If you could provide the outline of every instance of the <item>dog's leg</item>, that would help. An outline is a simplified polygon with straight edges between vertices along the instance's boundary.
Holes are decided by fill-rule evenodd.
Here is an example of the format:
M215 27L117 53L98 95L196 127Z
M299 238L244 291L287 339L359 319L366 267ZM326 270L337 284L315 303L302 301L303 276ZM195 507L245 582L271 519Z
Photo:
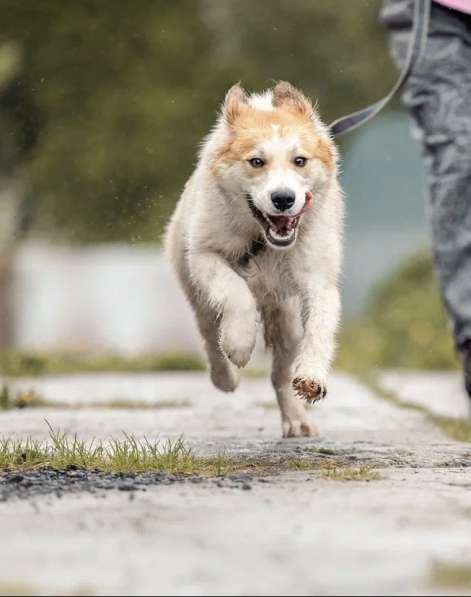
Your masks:
M202 305L195 304L193 305L197 319L199 330L203 337L206 351L208 357L211 379L214 385L219 389L225 392L234 392L240 383L240 376L237 368L233 365L222 351L219 342L219 322L214 314Z
M210 307L208 301L192 280L190 273L189 264L182 241L183 235L178 226L178 221L173 220L167 231L166 246L167 252L173 263L184 292L194 311L199 329L204 341L206 352L208 357L211 379L215 386L222 391L231 392L235 390L239 383L239 373L235 367L222 352L219 343L219 331L220 323L218 319L218 313Z
M293 366L293 386L297 394L311 403L325 397L327 392L326 379L335 348L335 333L338 323L340 311L340 302L339 293L336 285L329 281L322 285L317 279L316 284L306 285L301 288L303 307L304 333Z
M304 405L296 396L291 384L291 366L296 353L297 346L302 333L299 314L299 309L294 304L287 304L283 306L268 307L263 310L263 316L265 328L265 336L267 345L271 347L273 355L272 372L272 382L281 412L283 438L318 435L316 426L310 421Z
M220 315L219 336L219 344L224 353L232 363L238 367L243 367L248 363L255 345L258 316L255 300L245 281L230 266L222 257L214 253L206 252L197 252L189 255L190 274L194 287L200 296L200 300L206 301L210 310Z

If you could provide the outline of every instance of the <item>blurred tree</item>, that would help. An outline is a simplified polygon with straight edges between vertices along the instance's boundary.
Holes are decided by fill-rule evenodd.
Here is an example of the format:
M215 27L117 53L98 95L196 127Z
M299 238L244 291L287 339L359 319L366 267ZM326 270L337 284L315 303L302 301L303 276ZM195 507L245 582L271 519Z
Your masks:
M261 89L280 77L291 80L319 99L323 115L330 118L377 98L393 78L381 29L377 25L378 0L267 0L256 3L251 0L140 0L133 2L82 0L78 2L23 0L1 0L0 41L13 41L21 47L25 58L21 82L29 92L40 115L41 133L32 158L31 172L36 208L36 232L51 239L80 242L157 240L181 188L194 163L196 145L209 128L226 89L238 79L251 89Z
M27 228L31 206L23 165L29 157L37 136L37 121L35 117L35 110L27 89L22 84L19 77L21 70L21 50L15 43L0 43L0 129L3 133L0 137L0 350L12 345L14 333L13 268L16 244Z
M375 0L290 0L253 2L253 0L204 0L206 15L219 50L217 56L219 64L225 67L233 67L242 60L243 68L242 79L257 88L269 85L275 79L289 80L318 100L323 117L329 121L347 111L355 110L380 97L385 92L395 75L391 67L383 30L378 24L379 1Z

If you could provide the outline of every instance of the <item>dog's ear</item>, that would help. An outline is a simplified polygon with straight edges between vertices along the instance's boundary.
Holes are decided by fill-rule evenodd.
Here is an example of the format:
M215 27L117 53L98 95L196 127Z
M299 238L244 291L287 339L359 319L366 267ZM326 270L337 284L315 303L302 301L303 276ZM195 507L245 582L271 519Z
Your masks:
M223 104L222 111L223 118L229 126L233 125L238 118L247 106L248 97L246 92L239 83L237 83L231 87L227 93Z
M288 82L281 81L273 88L273 104L275 107L284 108L302 117L310 118L313 116L314 110L311 102L303 93Z

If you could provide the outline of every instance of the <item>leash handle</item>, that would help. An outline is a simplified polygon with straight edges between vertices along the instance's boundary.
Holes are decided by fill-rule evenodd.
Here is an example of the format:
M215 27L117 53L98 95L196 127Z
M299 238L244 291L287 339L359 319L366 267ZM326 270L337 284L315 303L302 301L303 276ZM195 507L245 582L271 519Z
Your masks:
M405 65L396 83L389 93L379 101L360 110L337 119L329 125L329 129L334 138L353 130L361 126L376 116L404 86L416 65L419 64L425 51L429 29L431 5L431 0L415 0L412 35L409 45Z

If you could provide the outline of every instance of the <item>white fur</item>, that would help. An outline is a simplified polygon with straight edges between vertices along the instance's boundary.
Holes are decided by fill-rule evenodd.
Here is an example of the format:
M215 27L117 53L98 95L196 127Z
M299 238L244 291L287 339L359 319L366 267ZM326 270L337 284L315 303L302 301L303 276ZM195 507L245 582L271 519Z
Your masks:
M260 110L264 110L268 111L273 110L273 102L272 104L273 95L271 90L268 90L260 94L252 94L249 100L249 105L255 108Z
M337 179L337 168L329 169L318 159L312 166L308 181L286 166L287 157L302 149L298 138L281 138L275 129L263 150L278 162L262 182L255 184L244 176L243 169L236 165L216 177L212 167L217 153L230 139L231 131L222 116L204 143L196 170L188 181L168 228L166 239L166 248L185 292L194 310L208 355L211 377L215 385L225 391L233 391L238 385L238 369L248 363L254 347L257 327L262 319L267 341L273 352L272 380L281 410L283 436L313 435L316 429L308 419L302 401L294 392L292 382L296 377L325 386L335 346L335 331L339 320L340 304L337 285L341 264L343 216L343 198ZM306 191L313 192L313 202L300 221L297 239L294 245L284 251L269 246L244 267L238 261L261 233L261 228L248 207L245 193L250 193L259 208L268 213L274 208L269 201L270 192L279 185L292 188L296 194L296 202L290 211L295 214L301 210ZM268 92L248 98L249 105L264 110L272 109L272 94ZM312 121L318 134L326 139L328 132L314 113Z

